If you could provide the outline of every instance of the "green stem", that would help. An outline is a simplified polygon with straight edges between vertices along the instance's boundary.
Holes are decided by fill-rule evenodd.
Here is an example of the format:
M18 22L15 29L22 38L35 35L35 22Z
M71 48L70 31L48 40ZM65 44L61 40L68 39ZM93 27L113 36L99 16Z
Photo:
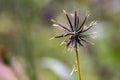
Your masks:
M76 56L77 66L78 76L78 80L82 80L81 77L80 65L78 52L77 47L75 49Z

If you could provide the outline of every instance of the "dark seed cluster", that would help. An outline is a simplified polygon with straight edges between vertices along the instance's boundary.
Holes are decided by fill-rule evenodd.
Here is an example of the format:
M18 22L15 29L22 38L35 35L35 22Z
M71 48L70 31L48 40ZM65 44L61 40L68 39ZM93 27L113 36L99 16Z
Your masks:
M80 46L83 46L82 42L89 43L91 42L88 41L84 39L88 38L92 38L95 37L94 33L84 34L83 33L87 31L93 27L96 23L96 21L92 21L89 26L86 27L85 24L86 21L89 16L89 14L87 13L82 23L80 25L79 17L76 11L75 11L73 15L70 15L73 17L74 21L72 23L69 16L66 12L67 11L63 10L64 14L65 14L69 24L70 28L70 29L59 23L55 20L54 19L50 20L54 23L53 26L56 26L64 30L65 32L66 30L66 34L61 35L53 37L55 38L59 38L69 36L69 39L68 39L63 42L66 42L66 46L69 47L75 47L76 49L78 43Z

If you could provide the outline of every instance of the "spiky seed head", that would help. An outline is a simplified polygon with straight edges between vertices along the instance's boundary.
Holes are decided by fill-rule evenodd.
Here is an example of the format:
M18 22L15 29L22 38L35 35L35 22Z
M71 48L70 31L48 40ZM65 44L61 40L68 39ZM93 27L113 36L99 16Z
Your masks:
M53 26L56 26L66 31L67 33L64 34L59 36L53 37L49 40L56 38L59 38L69 36L69 40L68 38L67 43L66 40L62 42L62 45L65 41L66 43L67 44L66 47L72 47L76 48L78 43L80 46L83 46L82 42L89 43L91 43L92 45L92 43L84 39L89 38L96 38L95 33L96 32L89 34L84 34L84 32L89 31L87 30L91 29L92 26L96 25L97 22L96 21L92 21L89 26L86 27L85 24L86 20L89 16L90 15L88 10L86 13L86 15L83 21L79 27L78 23L79 25L79 18L76 11L74 12L76 13L70 15L74 18L74 22L71 22L71 21L68 14L67 14L65 10L63 10L64 14L65 14L70 26L70 29L63 25L59 24L56 20L52 19L50 20L54 23Z

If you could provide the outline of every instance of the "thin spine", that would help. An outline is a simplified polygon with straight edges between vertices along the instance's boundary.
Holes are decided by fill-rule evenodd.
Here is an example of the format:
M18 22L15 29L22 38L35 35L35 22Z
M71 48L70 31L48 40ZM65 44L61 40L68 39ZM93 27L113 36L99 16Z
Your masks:
M82 23L77 31L79 32L83 31L80 29L84 29L81 27L83 27L86 21L90 14L88 12L87 10L86 15Z
M68 15L64 9L63 12L66 16L67 18L67 19L72 31L74 30L72 23Z
M77 21L77 12L75 10L74 17L75 15L74 20L74 31L76 31L76 27L77 23L76 25Z

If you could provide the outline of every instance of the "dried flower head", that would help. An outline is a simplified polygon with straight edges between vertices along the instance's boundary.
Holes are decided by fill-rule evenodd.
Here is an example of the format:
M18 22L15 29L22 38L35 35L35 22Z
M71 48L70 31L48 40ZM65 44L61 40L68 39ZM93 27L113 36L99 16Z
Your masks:
M72 47L76 48L78 43L80 46L83 46L82 42L89 43L91 42L88 41L84 39L87 38L94 38L95 37L94 33L84 34L83 33L87 31L96 24L96 21L92 21L89 26L86 27L85 24L86 21L89 16L89 14L87 13L82 23L80 25L79 22L79 17L76 11L75 10L74 14L70 15L73 17L74 21L75 22L71 22L71 21L68 15L65 10L63 10L64 14L65 14L67 19L70 26L70 29L59 23L55 20L54 19L50 20L54 23L53 26L56 26L66 31L68 33L65 34L53 37L52 39L55 38L59 38L69 36L69 39L65 40L64 42L68 43L67 44L66 46L68 47Z

